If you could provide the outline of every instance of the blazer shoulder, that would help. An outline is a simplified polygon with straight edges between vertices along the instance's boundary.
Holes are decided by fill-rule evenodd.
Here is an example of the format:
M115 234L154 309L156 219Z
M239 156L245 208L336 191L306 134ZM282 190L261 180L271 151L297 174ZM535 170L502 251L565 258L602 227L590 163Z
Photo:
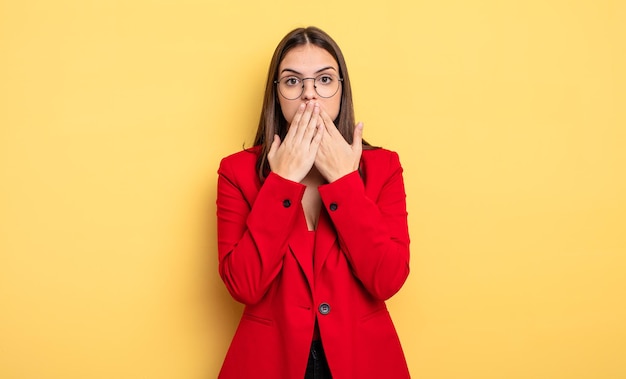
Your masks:
M234 153L227 156L221 159L219 167L218 172L219 173L229 172L233 170L237 171L242 170L246 170L249 168L255 169L257 159L260 153L260 146L255 146Z
M220 166L227 165L237 165L246 164L250 162L256 162L261 150L261 146L255 146L236 152L224 157L221 161Z
M384 148L371 148L373 149L362 150L362 160L364 165L379 167L390 166L390 168L394 168L396 166L400 166L400 161L398 153Z
M363 150L361 164L360 168L361 176L367 188L381 188L389 181L402 176L403 170L399 160L399 156L396 152L382 148L375 148L373 149Z
M218 170L218 175L239 186L244 187L255 187L259 186L258 180L259 181L256 169L256 162L261 150L259 145L250 148L242 150L222 158Z

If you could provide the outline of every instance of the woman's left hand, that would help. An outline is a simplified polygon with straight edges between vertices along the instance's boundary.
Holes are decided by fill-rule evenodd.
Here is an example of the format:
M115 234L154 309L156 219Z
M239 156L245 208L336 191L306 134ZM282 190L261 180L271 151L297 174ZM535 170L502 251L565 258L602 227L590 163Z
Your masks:
M357 170L359 166L362 150L362 139L363 123L359 123L355 126L352 145L348 144L336 127L328 114L323 110L320 111L325 130L315 160L315 165L318 170L329 183Z

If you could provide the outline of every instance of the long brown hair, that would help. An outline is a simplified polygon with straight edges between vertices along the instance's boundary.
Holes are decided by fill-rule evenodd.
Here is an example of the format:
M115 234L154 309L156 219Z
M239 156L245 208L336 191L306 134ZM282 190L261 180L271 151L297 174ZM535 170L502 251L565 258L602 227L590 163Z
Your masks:
M275 50L269 68L263 104L259 123L254 143L262 148L256 166L261 183L266 178L270 171L269 163L267 158L275 133L283 140L287 132L288 125L282 113L277 96L277 88L274 81L278 79L278 72L279 66L285 56L291 49L302 45L311 44L322 48L331 54L338 64L339 74L342 79L342 94L339 114L334 122L341 134L348 143L352 143L355 124L355 120L352 93L347 67L342 53L338 45L327 33L316 27L294 29L282 39ZM370 146L367 142L363 141L364 146Z

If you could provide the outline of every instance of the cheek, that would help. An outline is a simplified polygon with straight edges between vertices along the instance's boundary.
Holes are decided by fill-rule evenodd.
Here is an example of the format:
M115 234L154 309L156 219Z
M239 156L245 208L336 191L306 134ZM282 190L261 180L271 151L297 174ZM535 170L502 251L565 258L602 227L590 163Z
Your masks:
M279 102L282 114L288 124L290 124L298 108L299 104L299 102L295 101L290 101L282 99L280 99Z
M328 112L331 119L334 120L338 117L340 110L340 105L338 102L337 104L333 104L327 108L330 110Z
M341 87L337 94L333 97L328 99L324 99L327 101L326 108L328 113L331 118L331 119L336 120L339 114L341 106L342 92L343 92Z
M332 120L334 120L338 117L340 110L341 100L340 96L336 98L328 99L322 101L322 104L325 110L328 114Z

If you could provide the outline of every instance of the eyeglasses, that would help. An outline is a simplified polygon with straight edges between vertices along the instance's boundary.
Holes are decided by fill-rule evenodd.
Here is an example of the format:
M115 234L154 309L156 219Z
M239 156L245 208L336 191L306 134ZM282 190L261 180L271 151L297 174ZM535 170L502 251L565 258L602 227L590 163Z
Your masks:
M313 80L316 93L323 98L329 98L334 96L338 91L341 83L343 79L331 74L323 74L316 77L302 78L295 76L290 76L282 78L274 82L278 87L279 93L285 98L289 100L294 100L302 96L304 89L304 80Z

